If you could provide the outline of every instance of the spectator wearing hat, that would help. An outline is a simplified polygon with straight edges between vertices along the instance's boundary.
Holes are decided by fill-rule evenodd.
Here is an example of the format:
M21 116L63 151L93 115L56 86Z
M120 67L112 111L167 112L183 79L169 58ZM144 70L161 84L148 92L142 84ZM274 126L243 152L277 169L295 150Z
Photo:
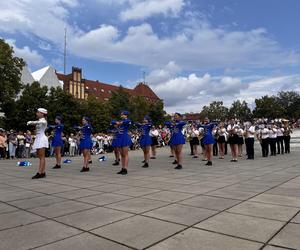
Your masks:
M116 174L126 175L128 172L128 168L129 158L128 154L129 148L132 144L131 138L129 134L128 133L129 128L132 123L130 119L128 119L129 112L127 111L122 111L120 116L122 120L117 122L117 123L119 130L120 135L118 144L120 155L121 153L121 157L122 169Z
M46 148L48 148L49 144L47 136L45 135L45 131L47 127L47 119L46 121L47 114L47 110L43 108L39 108L36 113L36 115L38 119L37 121L31 121L27 122L27 125L35 125L36 129L36 136L35 140L33 144L33 149L37 151L37 155L39 159L39 167L38 171L36 175L32 177L32 179L36 179L45 178L46 176L45 167L46 167L45 156L45 152Z
M54 129L54 135L52 140L51 145L54 149L56 161L56 165L52 168L55 169L60 169L61 167L61 154L62 148L64 145L62 138L62 134L63 132L64 126L62 123L62 117L60 116L56 116L55 120L55 124L57 125L50 125L49 127L53 129Z

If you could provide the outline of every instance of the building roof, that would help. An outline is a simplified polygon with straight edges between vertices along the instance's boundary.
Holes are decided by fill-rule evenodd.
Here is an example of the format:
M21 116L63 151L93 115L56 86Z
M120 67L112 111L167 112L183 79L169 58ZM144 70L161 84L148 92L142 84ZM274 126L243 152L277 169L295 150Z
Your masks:
M29 70L27 66L25 66L22 68L21 75L21 82L24 84L30 84L34 82L35 81Z
M34 72L31 74L35 81L37 81L42 85L49 87L62 87L62 85L60 81L59 80L54 68L51 66L47 66L43 68Z

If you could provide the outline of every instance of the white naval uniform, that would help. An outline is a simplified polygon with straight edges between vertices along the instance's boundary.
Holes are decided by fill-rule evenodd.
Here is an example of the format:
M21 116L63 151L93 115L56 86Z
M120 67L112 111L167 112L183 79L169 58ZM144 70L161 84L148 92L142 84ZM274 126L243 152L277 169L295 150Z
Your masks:
M47 127L47 122L45 118L41 118L37 121L30 121L26 124L29 125L36 125L36 137L32 147L34 150L44 148L48 148L49 146L48 138L46 137L45 132L45 131Z

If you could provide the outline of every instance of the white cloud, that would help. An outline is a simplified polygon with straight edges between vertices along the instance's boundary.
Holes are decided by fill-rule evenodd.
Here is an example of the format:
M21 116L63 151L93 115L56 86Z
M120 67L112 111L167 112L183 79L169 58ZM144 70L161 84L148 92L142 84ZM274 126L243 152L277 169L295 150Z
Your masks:
M17 47L15 43L15 40L6 40L6 42L12 46L14 51L14 54L15 56L23 58L29 66L40 66L43 64L44 60L43 56L39 54L36 50L32 50L27 46L25 46L22 48Z
M70 41L70 48L72 52L78 56L103 61L111 61L120 62L143 66L151 68L155 65L158 67L162 67L171 61L175 61L183 70L196 71L200 69L205 70L220 68L234 68L238 67L251 68L259 68L266 67L271 68L280 65L290 65L299 63L300 59L299 55L291 51L283 51L277 43L269 37L264 29L255 29L247 31L229 31L222 29L215 29L204 23L203 25L193 29L187 28L171 37L159 37L153 30L151 24L145 23L140 25L130 27L125 35L116 27L104 25L79 36Z
M43 39L56 43L62 43L64 36L64 29L66 26L71 33L75 33L73 27L67 23L67 19L69 15L69 12L67 8L74 8L79 3L75 0L44 0L40 1L26 0L11 0L9 1L0 1L0 7L1 11L0 16L0 31L8 33L17 33L32 34Z
M123 21L134 20L144 20L154 15L161 14L165 15L166 16L176 16L182 9L184 5L184 0L144 0L140 1L134 0L133 1L129 1L130 8L127 9L121 12L120 17Z
M168 71L168 65L162 69L153 71L148 75L151 75L155 72L163 71L164 72L163 76L171 76L169 79L161 78L152 78L154 82L150 82L150 85L159 95L163 99L168 112L200 112L204 105L209 105L210 102L217 100L223 101L225 105L229 107L233 101L237 99L244 100L251 106L253 106L255 99L265 95L275 95L280 91L285 91L289 90L300 91L300 75L290 75L274 77L262 77L261 75L259 80L253 80L251 76L241 77L219 76L212 76L207 73L202 76L191 74L187 76L172 76L172 70Z

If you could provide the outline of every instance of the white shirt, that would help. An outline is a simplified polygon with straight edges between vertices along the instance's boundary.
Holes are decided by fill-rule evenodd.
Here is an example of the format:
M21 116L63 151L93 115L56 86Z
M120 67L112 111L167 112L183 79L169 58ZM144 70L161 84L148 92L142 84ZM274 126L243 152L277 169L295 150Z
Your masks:
M230 124L227 126L227 130L229 133L236 134L237 132L238 125L234 124Z
M267 128L263 128L265 129L260 129L259 132L262 140L263 139L269 138L269 129Z
M150 136L153 137L158 137L159 135L159 131L156 129L150 131Z
M269 138L277 138L277 129L275 128L271 129L269 129Z
M237 133L239 137L243 137L244 130L240 128L240 129L237 130Z
M277 128L277 136L280 137L278 136L283 136L284 129L283 128L279 128L278 130Z
M247 135L246 133L247 138L254 138L255 131L255 127L254 126L250 126L246 131L247 131Z

